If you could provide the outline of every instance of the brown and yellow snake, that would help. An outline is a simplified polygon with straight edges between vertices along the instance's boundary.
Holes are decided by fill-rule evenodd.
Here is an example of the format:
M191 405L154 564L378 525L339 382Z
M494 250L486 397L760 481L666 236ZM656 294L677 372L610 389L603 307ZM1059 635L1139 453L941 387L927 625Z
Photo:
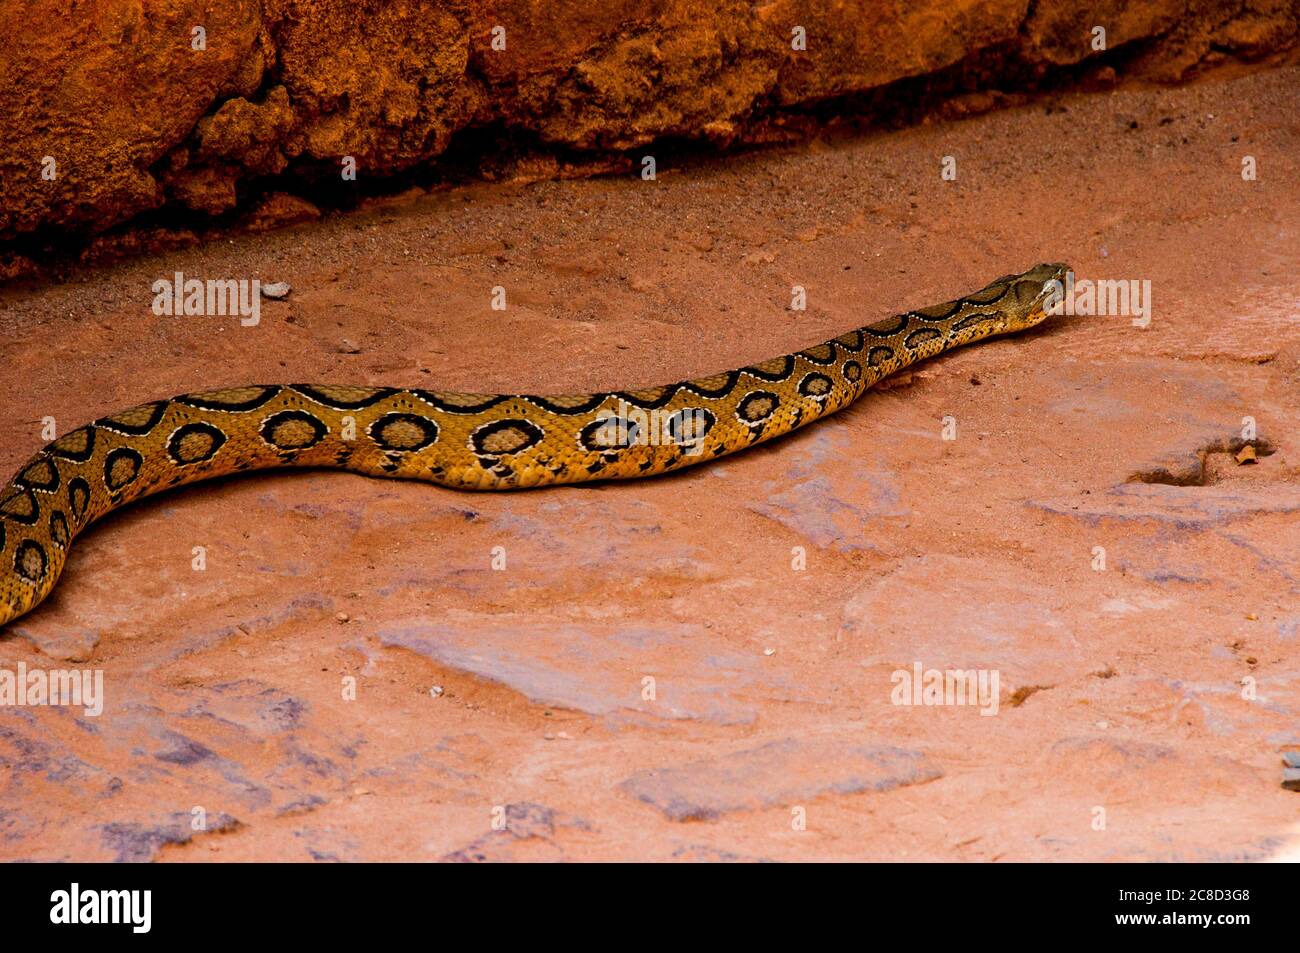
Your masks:
M375 476L421 480L461 489L496 490L659 474L735 452L786 433L843 408L884 376L958 346L1032 327L1043 320L1052 280L1063 280L1067 265L1041 264L1023 274L1003 277L967 297L914 311L843 334L824 343L751 366L667 386L582 396L478 395L386 387L331 385L250 385L159 400L105 417L55 439L22 467L0 495L0 626L30 610L47 597L60 575L73 539L97 518L140 497L219 475L288 466L340 468Z

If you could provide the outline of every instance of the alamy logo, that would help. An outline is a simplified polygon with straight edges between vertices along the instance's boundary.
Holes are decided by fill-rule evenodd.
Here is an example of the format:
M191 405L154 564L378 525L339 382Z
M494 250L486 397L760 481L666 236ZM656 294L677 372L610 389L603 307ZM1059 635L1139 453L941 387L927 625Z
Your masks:
M83 707L85 716L96 717L102 713L104 700L103 681L103 670L75 669L46 670L37 668L29 670L24 662L19 662L16 671L0 668L0 707L54 706L59 707Z
M131 924L134 933L149 933L151 926L151 890L81 890L78 883L73 882L69 890L59 890L52 893L50 919L52 924Z
M174 273L173 280L159 279L150 286L155 295L151 310L157 316L239 316L242 326L256 326L260 321L261 283L259 279L209 279L187 278L179 271Z
M979 706L981 716L998 714L1000 677L999 671L982 669L954 670L923 669L922 662L914 662L912 670L900 669L893 672L891 677L894 687L891 692L891 704L903 706Z
M1043 307L1047 315L1072 315L1125 316L1132 317L1132 325L1139 327L1149 326L1151 318L1151 283L1149 279L1085 279L1076 281L1073 271L1067 271L1064 282L1054 278L1044 285L1049 294Z

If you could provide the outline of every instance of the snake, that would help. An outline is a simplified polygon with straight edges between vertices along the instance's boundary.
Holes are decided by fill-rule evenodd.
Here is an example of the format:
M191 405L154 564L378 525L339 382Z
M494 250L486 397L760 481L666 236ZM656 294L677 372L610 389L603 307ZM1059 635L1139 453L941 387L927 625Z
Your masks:
M1046 319L1069 266L1065 264L1041 264L1021 274L1003 276L965 297L895 315L779 358L674 384L602 393L559 396L482 394L349 384L277 384L236 386L156 400L106 416L55 438L19 469L0 495L0 626L30 611L48 596L62 572L74 539L97 519L133 501L171 488L231 474L285 467L336 468L372 476L419 480L465 490L502 490L658 475L718 458L776 438L844 408L889 374L958 347L1031 328Z

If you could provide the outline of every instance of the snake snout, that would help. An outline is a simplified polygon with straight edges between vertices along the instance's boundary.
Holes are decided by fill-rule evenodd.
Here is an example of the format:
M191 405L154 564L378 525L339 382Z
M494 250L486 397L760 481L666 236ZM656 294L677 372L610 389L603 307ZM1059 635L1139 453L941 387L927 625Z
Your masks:
M1070 269L1069 265L1062 263L1042 263L1029 270L1017 279L1013 288L1013 295L1021 310L1020 327L1031 327L1045 320L1051 312L1051 306L1063 293L1065 278Z

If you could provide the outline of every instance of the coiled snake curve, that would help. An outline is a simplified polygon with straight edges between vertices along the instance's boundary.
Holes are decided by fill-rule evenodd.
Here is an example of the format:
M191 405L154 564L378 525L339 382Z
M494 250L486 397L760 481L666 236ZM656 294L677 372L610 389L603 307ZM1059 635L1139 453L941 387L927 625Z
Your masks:
M786 433L843 408L886 375L956 347L1031 327L1043 321L1053 281L1063 281L1066 265L1042 264L1023 274L1000 278L965 298L913 311L854 330L812 347L749 366L667 386L580 396L478 395L386 387L335 385L249 385L159 400L110 415L58 437L22 467L0 494L0 626L34 608L53 590L75 537L99 517L136 499L173 487L236 472L291 466L339 468L374 476L415 479L463 489L498 490L659 474L735 452Z

